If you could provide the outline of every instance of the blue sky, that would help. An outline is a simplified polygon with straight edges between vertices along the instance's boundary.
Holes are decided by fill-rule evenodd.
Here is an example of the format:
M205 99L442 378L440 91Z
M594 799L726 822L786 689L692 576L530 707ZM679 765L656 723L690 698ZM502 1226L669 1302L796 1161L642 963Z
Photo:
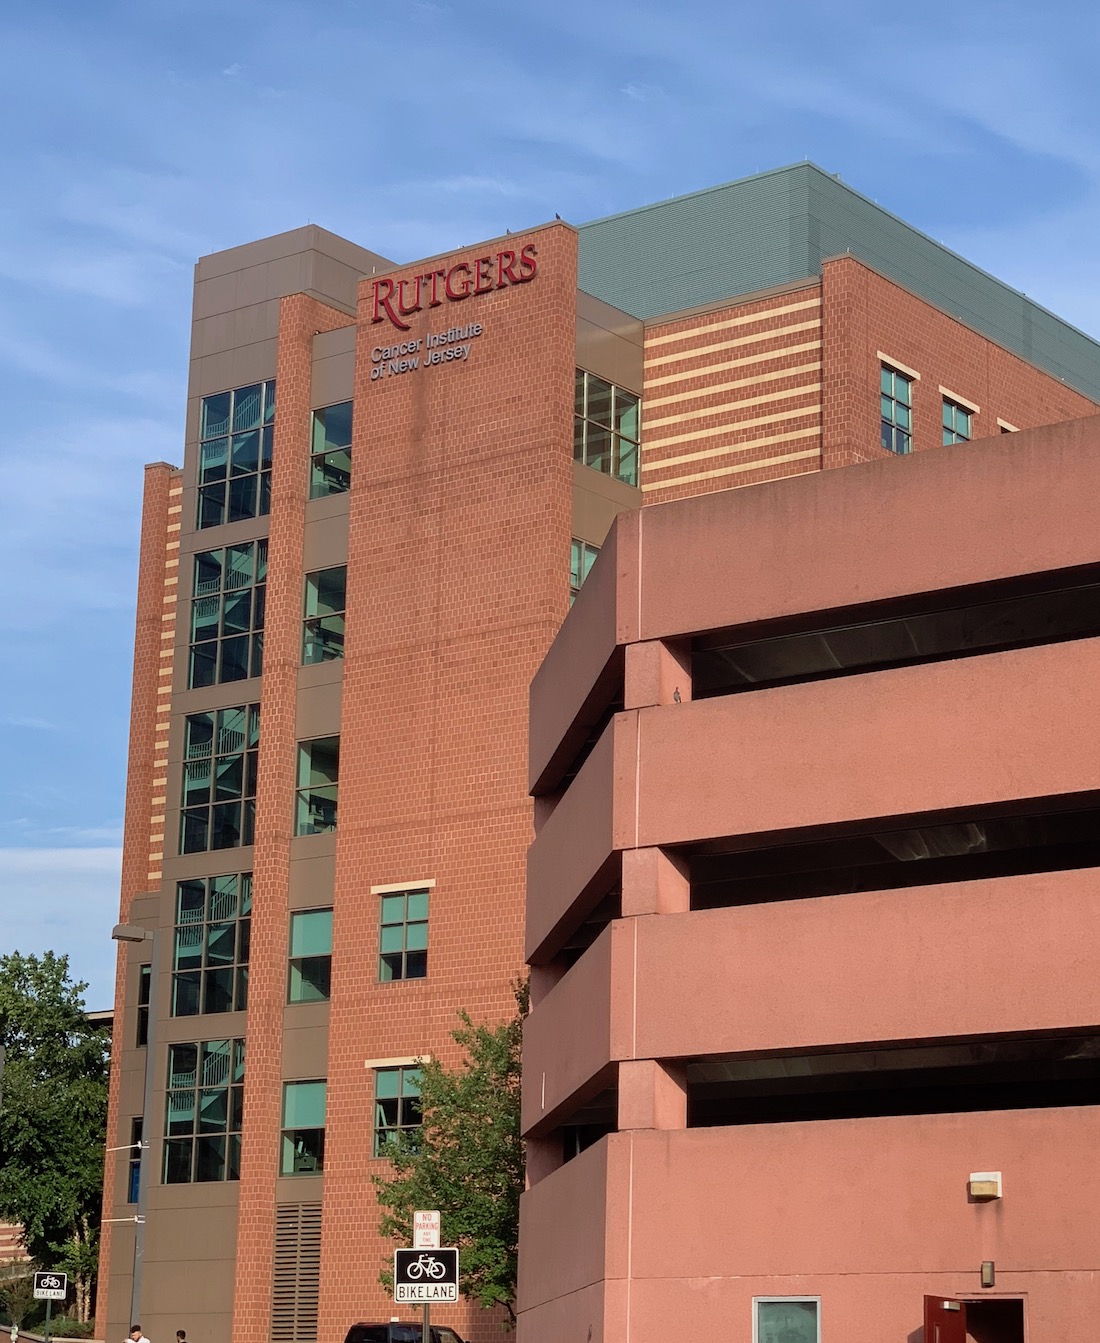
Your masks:
M0 12L0 389L6 426L0 438L0 560L10 594L0 606L0 950L67 952L95 1007L111 1002L114 956L108 933L116 915L142 464L180 460L192 264L199 255L312 221L401 261L562 216L576 223L808 158L1095 336L1100 334L1100 104L1095 75L1100 9L1074 0L1050 8L1017 0L929 3L890 15L880 3L710 0L558 0L553 6L457 0L51 0Z

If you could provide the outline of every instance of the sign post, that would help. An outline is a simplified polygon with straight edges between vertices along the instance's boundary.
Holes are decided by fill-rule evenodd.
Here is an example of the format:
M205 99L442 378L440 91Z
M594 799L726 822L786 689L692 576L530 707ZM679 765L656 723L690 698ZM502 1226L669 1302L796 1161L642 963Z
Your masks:
M33 1279L33 1299L46 1301L46 1313L44 1329L45 1343L49 1343L52 1304L55 1300L65 1302L68 1284L66 1273L57 1271L34 1272Z
M417 1250L436 1250L440 1247L441 1219L439 1210L416 1210L413 1215L412 1236L412 1249ZM426 1301L423 1306L421 1343L431 1343L430 1324L431 1306Z

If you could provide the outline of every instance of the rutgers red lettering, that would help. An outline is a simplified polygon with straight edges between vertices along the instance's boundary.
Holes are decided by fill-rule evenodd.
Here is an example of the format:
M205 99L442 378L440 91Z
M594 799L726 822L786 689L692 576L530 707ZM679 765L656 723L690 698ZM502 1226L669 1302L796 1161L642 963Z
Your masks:
M461 301L471 296L531 281L538 274L537 245L528 243L517 253L509 248L468 261L458 262L447 268L395 281L389 278L375 279L373 283L372 324L388 320L401 331L408 331L412 323L406 320L427 305L431 309L439 306L445 301Z

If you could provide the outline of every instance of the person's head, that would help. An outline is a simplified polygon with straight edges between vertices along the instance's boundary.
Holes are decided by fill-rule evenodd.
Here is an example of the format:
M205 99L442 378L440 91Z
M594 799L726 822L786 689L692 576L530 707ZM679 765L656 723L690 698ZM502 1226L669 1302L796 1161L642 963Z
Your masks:
M133 1324L130 1329L129 1334L130 1339L137 1341L143 1337L142 1325L138 1324Z
M176 1332L177 1343L186 1343L186 1331L183 1329L178 1329Z

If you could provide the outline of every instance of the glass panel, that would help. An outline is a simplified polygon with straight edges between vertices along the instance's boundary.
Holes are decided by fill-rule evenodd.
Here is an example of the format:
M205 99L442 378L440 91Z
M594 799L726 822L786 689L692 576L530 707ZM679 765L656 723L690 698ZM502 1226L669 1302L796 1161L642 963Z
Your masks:
M376 1069L375 1090L375 1095L378 1100L391 1097L397 1097L399 1090L400 1069L395 1068Z
M429 895L427 890L409 892L407 899L407 917L410 921L427 919L428 914L428 901Z
M426 978L427 950L408 951L406 956L405 975L406 979Z
M576 369L575 374L575 414L578 416L584 416L584 407L585 385L586 375L584 371L580 369Z
M219 593L222 582L222 562L223 552L219 550L197 554L195 558L194 593L195 597Z
M406 948L410 951L417 951L426 950L428 943L428 927L427 922L421 923L410 923L406 930Z
M332 949L332 932L333 912L330 908L296 913L291 918L290 955L297 957L330 954Z
M225 484L203 486L200 492L198 523L198 528L204 528L220 525L224 519L225 497Z
M585 420L577 418L574 421L574 460L583 463L585 459L584 450Z
M883 394L888 396L892 396L893 388L893 378L891 370L883 366L880 369L880 389Z
M265 424L269 424L273 421L274 417L276 402L276 383L274 379L264 382L265 407L264 412L264 420Z
M196 759L209 756L212 749L214 721L213 714L201 713L188 716L186 726L185 755L186 759Z
M175 1136L190 1135L194 1129L194 1104L195 1092L190 1090L175 1092L169 1092L167 1097L166 1136Z
M325 1125L326 1081L313 1081L291 1082L285 1084L283 1102L283 1128L316 1128Z
M225 434L229 430L230 392L226 392L204 398L202 405L200 428L200 438L205 439Z
M199 992L201 975L197 970L186 974L173 975L173 993L172 1016L198 1015L199 1011Z
M338 450L316 456L312 459L310 491L310 498L319 498L332 494L347 491L350 487L351 461L349 452L345 450Z
M404 924L393 926L383 927L381 930L380 949L382 953L399 952L403 950L404 930Z
M242 545L230 547L226 550L225 573L225 586L227 590L234 590L249 586L253 579L253 569L254 549L253 542Z
M177 898L176 921L179 924L201 923L203 919L206 895L204 881L200 879L177 882Z
M346 566L340 566L307 575L306 607L305 612L306 616L324 616L343 612L346 604Z
M282 1175L312 1174L323 1170L324 1140L324 1128L284 1131L283 1138L281 1171Z
M253 474L259 470L260 460L260 431L257 429L247 433L234 434L232 440L232 475L236 477Z
M907 406L911 405L911 380L898 373L895 377L895 399L902 404Z
M818 1309L816 1301L757 1301L757 1343L818 1343Z
M337 828L337 785L332 785L327 787L318 787L303 791L299 794L296 824L296 834L300 836L306 835L331 833Z
M239 431L260 427L262 416L262 383L237 389L234 394L233 417L233 431Z
M639 439L639 397L616 387L614 402L614 427L627 438L635 442Z
M586 416L589 421L596 421L600 424L610 427L612 423L612 389L611 384L589 373L587 381L587 395Z
M168 1089L195 1086L198 1053L197 1046L192 1044L169 1045Z
M207 851L209 834L208 827L208 810L204 807L183 812L181 816L181 825L180 848L182 854Z
M223 683L230 683L247 678L249 673L248 659L250 642L249 636L237 636L232 638L224 639L221 644L221 671L219 680Z
M233 479L230 483L228 514L227 520L231 522L249 519L257 515L257 478L254 474Z
M224 480L227 473L229 442L228 438L216 438L202 444L200 449L199 478L200 485L210 485Z
M637 486L638 458L638 451L637 444L624 438L617 437L615 445L618 456L615 473L618 479L633 487Z
M205 993L204 1012L209 1013L227 1012L233 1010L232 994L234 973L230 967L225 969L209 970L205 973Z
M406 916L406 896L402 894L383 896L381 908L381 918L383 923L398 923L403 922Z
M403 975L403 953L395 953L391 954L380 955L379 974L380 982L386 983L401 979Z
M299 759L299 787L334 784L338 778L339 756L339 736L314 739L301 745Z
M181 1140L167 1140L164 1145L164 1183L170 1184L191 1182L191 1170L192 1142L190 1138Z
M176 928L174 946L174 968L178 970L198 969L202 962L202 924L194 926L186 926Z
M335 448L345 448L350 446L352 439L352 419L353 403L349 401L318 410L314 412L313 453L327 452Z
M220 1133L226 1131L228 1114L228 1087L200 1092L198 1125L200 1133Z
M241 803L225 803L211 808L211 819L210 848L215 850L224 848L237 847L241 844Z
M288 995L288 1001L292 1003L326 1001L331 997L331 956L306 957L291 962Z
M198 1137L196 1144L196 1160L195 1181L200 1182L211 1182L220 1181L225 1178L226 1160L226 1137Z
M613 436L611 430L589 422L587 428L586 451L585 464L594 469L607 474L611 474L612 462L612 448Z
M233 1134L228 1137L227 1180L239 1180L241 1163L241 1138L239 1134Z

